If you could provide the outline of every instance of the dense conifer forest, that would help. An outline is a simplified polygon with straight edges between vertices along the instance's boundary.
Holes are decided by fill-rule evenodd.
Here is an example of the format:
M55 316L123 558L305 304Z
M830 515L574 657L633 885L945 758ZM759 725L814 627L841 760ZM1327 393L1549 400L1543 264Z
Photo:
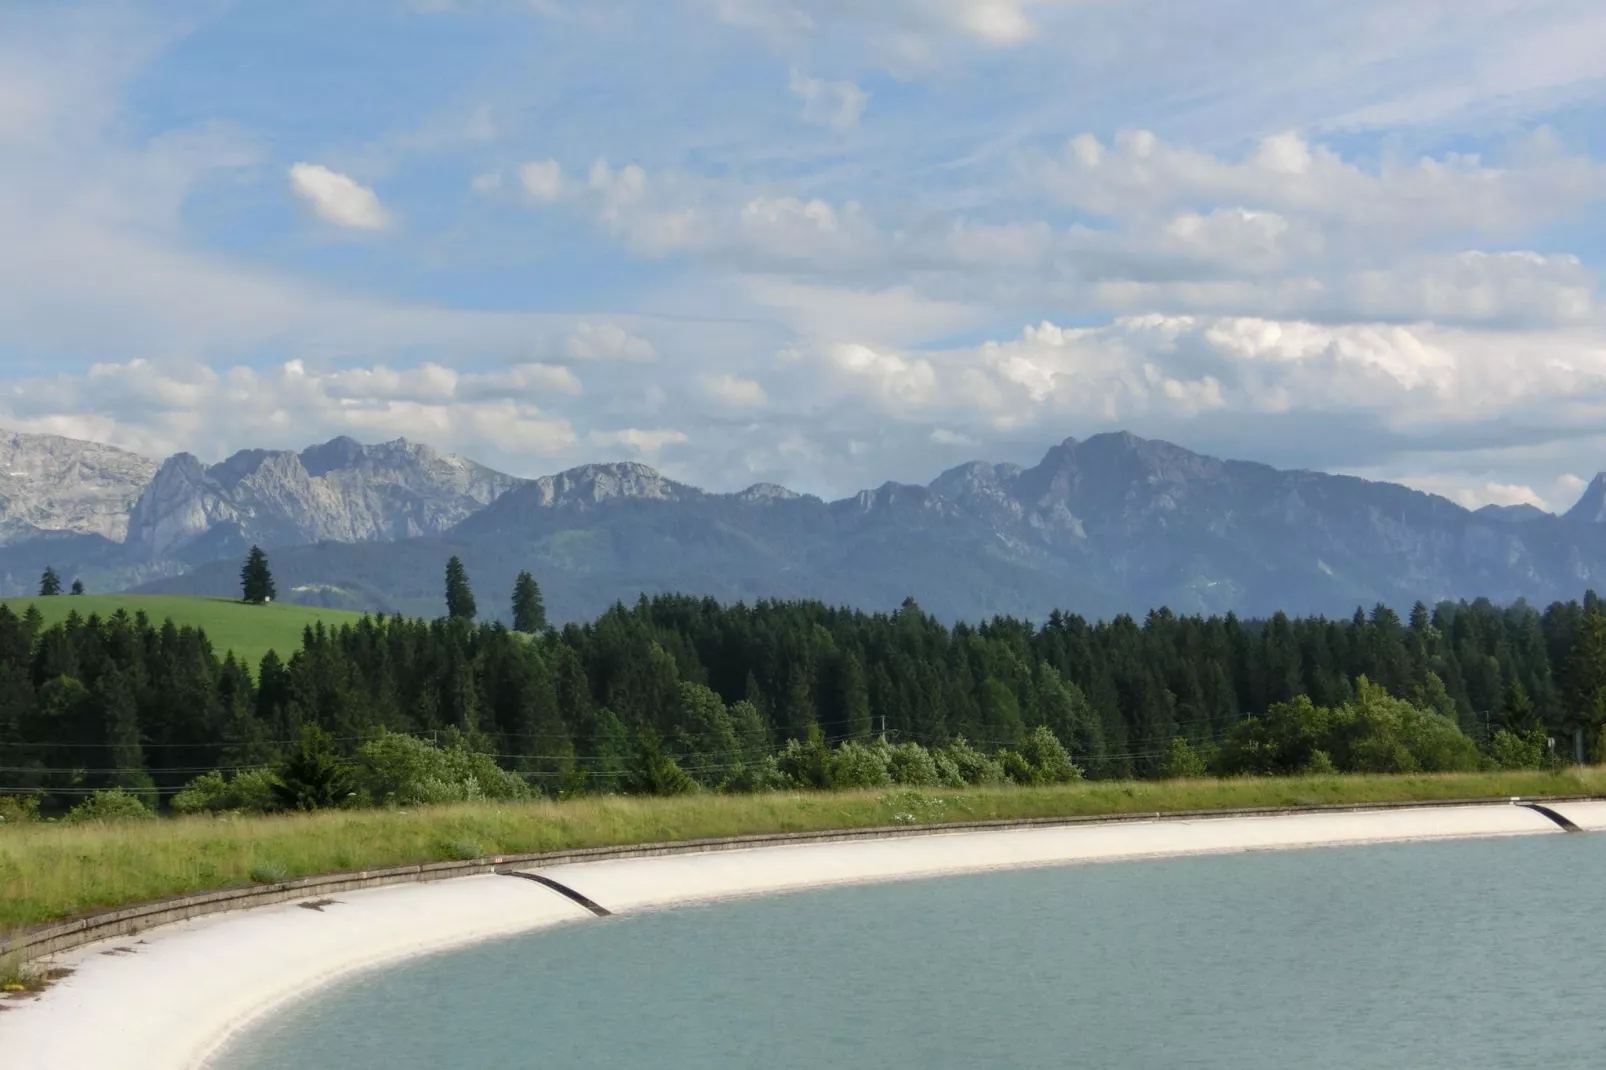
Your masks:
M1413 607L1403 619L1384 605L1345 620L1176 616L1166 610L1094 623L1058 612L1041 624L1005 619L947 628L909 601L897 612L872 614L805 602L723 606L709 599L665 595L616 606L593 623L522 633L455 615L432 621L373 617L335 631L312 626L287 661L271 653L255 667L215 654L203 632L126 614L69 618L53 627L0 606L0 789L64 809L98 791L117 788L182 809L223 808L236 781L236 805L312 807L373 800L385 790L341 770L418 761L425 777L459 778L420 800L470 795L799 787L1337 770L1404 771L1571 761L1577 727L1595 759L1606 714L1606 618L1594 594L1542 610L1477 602ZM525 621L536 620L525 585Z

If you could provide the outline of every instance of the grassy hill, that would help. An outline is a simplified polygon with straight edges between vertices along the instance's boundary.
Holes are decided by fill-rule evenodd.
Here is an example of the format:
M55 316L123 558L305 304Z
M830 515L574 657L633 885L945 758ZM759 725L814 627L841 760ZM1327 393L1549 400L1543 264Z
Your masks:
M354 612L282 603L255 606L228 599L171 595L93 594L78 596L0 598L0 602L21 616L30 604L37 605L47 625L58 622L74 611L85 617L93 613L105 617L122 608L132 614L142 610L155 624L171 618L175 624L202 628L219 656L231 650L255 672L263 656L272 648L286 661L300 646L303 627L321 619L327 627L356 622L362 615Z

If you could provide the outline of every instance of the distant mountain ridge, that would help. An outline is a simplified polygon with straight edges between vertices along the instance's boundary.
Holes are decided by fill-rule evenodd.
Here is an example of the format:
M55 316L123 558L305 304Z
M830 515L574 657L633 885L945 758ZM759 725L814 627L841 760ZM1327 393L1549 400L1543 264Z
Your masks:
M348 542L391 540L443 532L521 481L460 457L438 454L430 447L401 439L368 447L343 436L300 452L253 450L238 452L219 464L204 466L189 453L169 457L143 492L131 513L126 542L133 551L150 559L178 553L199 540L205 540L207 555L237 550L254 543L278 546L329 540Z
M949 469L926 485L889 483L831 503L766 483L735 493L704 492L637 463L592 464L536 479L518 479L404 440L367 447L345 438L301 451L245 451L210 467L183 453L164 462L131 510L126 542L52 543L43 536L0 550L6 584L36 579L37 554L87 553L105 572L152 592L234 594L239 554L250 541L270 547L282 597L339 606L437 615L441 565L454 553L465 561L484 607L498 607L518 570L536 571L556 620L585 618L642 592L678 591L727 599L801 598L890 610L910 594L939 617L973 619L1003 613L1039 618L1056 608L1098 617L1168 605L1178 612L1348 613L1357 605L1485 596L1501 601L1573 597L1606 574L1606 475L1563 517L1522 506L1467 510L1443 498L1391 484L1204 456L1165 442L1114 432L1057 444L1034 466L972 462Z

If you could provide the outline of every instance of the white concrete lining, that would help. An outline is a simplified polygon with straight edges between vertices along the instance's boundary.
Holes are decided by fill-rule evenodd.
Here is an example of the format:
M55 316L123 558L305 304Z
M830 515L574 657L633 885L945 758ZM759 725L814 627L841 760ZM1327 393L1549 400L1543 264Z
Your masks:
M287 904L217 915L148 930L140 936L85 946L53 960L76 971L37 998L5 1002L0 1015L0 1064L13 1070L198 1070L238 1031L319 986L418 955L592 917L585 909L547 887L496 875L346 892L320 911ZM798 844L569 864L538 870L618 913L839 884L904 879L1009 868L1193 854L1458 838L1563 833L1555 823L1533 809L1487 804L1407 809L1224 817L945 833L914 837ZM1556 804L1553 808L1584 828L1606 828L1606 802Z

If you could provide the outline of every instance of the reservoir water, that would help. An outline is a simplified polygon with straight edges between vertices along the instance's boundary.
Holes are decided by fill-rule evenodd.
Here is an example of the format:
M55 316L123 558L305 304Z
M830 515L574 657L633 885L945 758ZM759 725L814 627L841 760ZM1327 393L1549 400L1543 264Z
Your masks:
M1185 1068L1246 1070L1599 1066L1606 1060L1606 924L1606 835L1557 836L1339 848L1072 866L831 889L590 921L425 958L315 993L239 1039L216 1063L226 1070L434 1070L448 1068L882 1068Z

